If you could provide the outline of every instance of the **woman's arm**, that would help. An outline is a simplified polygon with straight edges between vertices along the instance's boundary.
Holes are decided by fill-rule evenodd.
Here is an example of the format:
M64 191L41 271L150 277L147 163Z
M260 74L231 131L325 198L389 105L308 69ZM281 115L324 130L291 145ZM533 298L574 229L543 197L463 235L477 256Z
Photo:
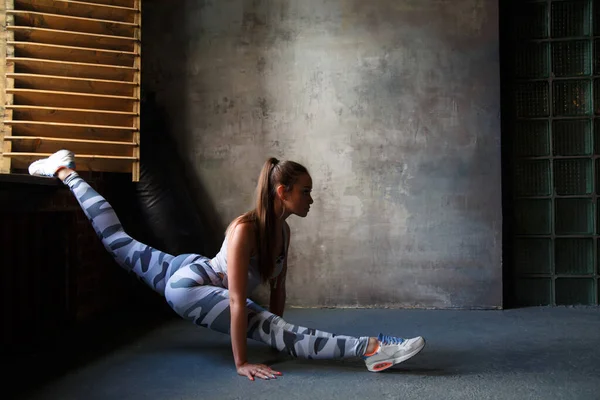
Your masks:
M243 223L234 227L228 240L227 257L231 323L230 332L233 352L237 373L252 380L256 377L264 379L274 378L282 374L263 364L250 364L247 360L247 310L246 306L247 292L248 267L255 240L253 226L249 223Z
M280 274L276 278L271 280L270 306L269 309L273 314L283 317L286 298L286 280L289 248L290 242L290 230L289 226L286 222L285 225L287 239L284 263Z
M247 322L246 307L247 291L248 267L253 245L254 232L250 223L242 223L234 227L228 240L227 258L231 324L230 331L232 343L232 347L235 363L237 368L247 363L247 344L246 340Z

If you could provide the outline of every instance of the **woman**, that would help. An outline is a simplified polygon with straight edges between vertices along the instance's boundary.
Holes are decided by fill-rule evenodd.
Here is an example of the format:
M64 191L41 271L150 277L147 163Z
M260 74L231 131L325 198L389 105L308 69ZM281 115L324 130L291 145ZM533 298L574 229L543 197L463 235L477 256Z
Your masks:
M231 335L232 347L237 373L252 380L256 378L270 379L282 374L266 365L249 363L247 357L247 338L256 340L297 357L320 359L363 358L369 371L382 371L417 354L425 345L423 338L404 339L380 334L378 338L342 336L290 324L282 319L285 301L285 282L291 230L285 221L291 215L306 217L313 202L311 195L312 181L306 168L292 161L279 161L272 157L265 163L259 177L255 209L235 219L227 229L225 239L219 253L212 259L195 254L170 255L138 242L125 233L110 204L84 181L75 171L74 154L67 150L60 150L49 157L32 163L28 173L35 175L57 177L72 191L105 247L122 267L133 272L153 289L165 297L168 303L178 315L198 325ZM270 282L271 292L270 311L263 309L247 297L259 284Z

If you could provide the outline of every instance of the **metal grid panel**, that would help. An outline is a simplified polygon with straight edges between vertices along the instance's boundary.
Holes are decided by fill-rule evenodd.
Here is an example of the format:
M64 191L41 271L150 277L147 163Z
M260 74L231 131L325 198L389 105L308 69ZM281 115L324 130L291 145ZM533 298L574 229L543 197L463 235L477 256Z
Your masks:
M593 232L593 219L594 208L591 199L571 198L557 198L555 201L555 234L559 236L572 235L591 235Z
M593 134L594 140L594 155L600 155L600 119L595 119L594 124L594 136Z
M586 80L564 80L562 81L554 81L553 86L553 108L554 116L581 116L591 114L592 108L592 101L590 81Z
M596 79L595 81L594 79L594 105L595 103L594 109L594 113L599 116L600 112L600 79Z
M591 64L592 53L590 49L591 41L585 40L577 41L560 41L552 43L552 71L555 77L587 76L591 74L592 62ZM539 73L537 76L542 77ZM543 42L538 45L543 45Z
M517 184L515 188L517 195L522 196L539 196L550 195L551 191L550 168L550 164L549 160L527 160L516 163L515 174L517 178L515 181Z
M600 228L600 117L600 0L539 0L523 3L513 3L510 27L514 51L509 62L512 93L512 125L506 132L511 135L513 154L512 170L514 204L514 287L516 303L522 305L598 304L600 295L599 280Z
M517 84L515 91L515 99L516 113L518 117L545 117L549 116L549 86L547 82L525 82Z
M600 36L600 6L598 6L598 0L594 0L593 7L593 32L594 36Z
M525 306L531 306L552 305L554 301L553 300L552 280L548 278L542 278L536 279L532 278L518 279L516 282L516 299L519 304Z
M516 202L516 229L518 234L529 235L550 235L552 230L551 227L551 201L548 199L527 199L525 200L520 200Z
M595 192L596 194L600 194L600 159L596 159L595 164L595 181L596 179L595 185L596 187Z
M547 120L535 120L531 121L520 121L515 124L514 143L514 150L516 155L521 157L534 156L546 156L550 154L549 125Z
M584 278L557 278L555 283L556 289L556 305L586 305L595 304L595 284L594 279Z
M564 1L552 1L551 8L551 38L564 38L580 36L585 36L590 34L590 19L591 3L587 0Z
M530 3L523 6L515 16L514 20L515 24L511 24L513 38L517 40L524 38L530 39L541 38L547 38L549 33L548 31L547 14L548 7L546 3Z
M560 238L555 240L555 270L557 274L568 274L572 275L589 274L593 274L594 270L593 238L578 238L574 239L568 238Z
M545 42L525 42L517 48L517 55L514 60L514 75L519 78L524 78L549 77L550 70L549 59L549 43Z
M600 40L595 38L594 43L594 52L593 59L594 69L593 73L596 75L600 75L600 57L597 56L600 55Z
M575 156L592 155L592 149L591 120L554 120L552 129L553 137L553 154L556 156Z
M536 238L521 238L516 240L515 249L517 255L515 267L517 275L530 274L547 274L551 273L552 255L552 244L551 239L547 238L538 239Z
M554 161L554 183L555 193L559 195L586 195L592 193L592 182L591 159L559 159Z

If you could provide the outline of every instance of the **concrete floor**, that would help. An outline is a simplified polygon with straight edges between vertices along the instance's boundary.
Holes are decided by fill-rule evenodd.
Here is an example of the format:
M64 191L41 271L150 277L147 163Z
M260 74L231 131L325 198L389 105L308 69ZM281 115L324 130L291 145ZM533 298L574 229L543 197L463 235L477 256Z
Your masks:
M429 343L420 355L383 373L369 373L361 361L327 361L295 360L274 353L262 344L251 343L248 356L252 361L270 363L284 375L276 380L252 382L236 375L231 356L229 338L177 319L172 319L135 331L124 321L117 321L103 334L104 339L83 339L69 351L53 356L48 354L20 362L30 365L25 370L28 391L21 390L15 398L64 400L81 399L344 399L600 399L600 308L547 308L543 307L497 311L428 310L377 310L291 309L285 312L288 321L341 333L355 335L385 333L408 336L423 335ZM96 347L95 355L88 354L82 349ZM114 337L128 337L132 339L120 343ZM65 360L76 357L78 362L69 364Z

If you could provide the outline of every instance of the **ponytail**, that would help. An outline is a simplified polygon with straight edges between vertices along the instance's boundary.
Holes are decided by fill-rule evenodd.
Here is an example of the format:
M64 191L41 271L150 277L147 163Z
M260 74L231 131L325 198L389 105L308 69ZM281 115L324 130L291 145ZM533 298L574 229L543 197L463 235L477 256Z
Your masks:
M259 175L256 191L256 204L254 209L244 214L235 220L228 229L240 223L252 222L256 237L256 249L261 281L266 282L272 275L275 268L275 239L276 235L275 228L276 224L275 205L276 187L282 183L287 190L291 190L298 176L304 173L308 173L307 169L301 165L292 161L285 161L281 162L275 158L271 157L264 164Z
M275 190L272 177L273 171L280 162L275 158L269 158L265 163L260 173L256 191L256 206L255 210L257 217L255 222L257 241L257 249L259 266L262 280L265 281L272 275L275 267L274 260L275 230L276 220L274 208L275 206Z

